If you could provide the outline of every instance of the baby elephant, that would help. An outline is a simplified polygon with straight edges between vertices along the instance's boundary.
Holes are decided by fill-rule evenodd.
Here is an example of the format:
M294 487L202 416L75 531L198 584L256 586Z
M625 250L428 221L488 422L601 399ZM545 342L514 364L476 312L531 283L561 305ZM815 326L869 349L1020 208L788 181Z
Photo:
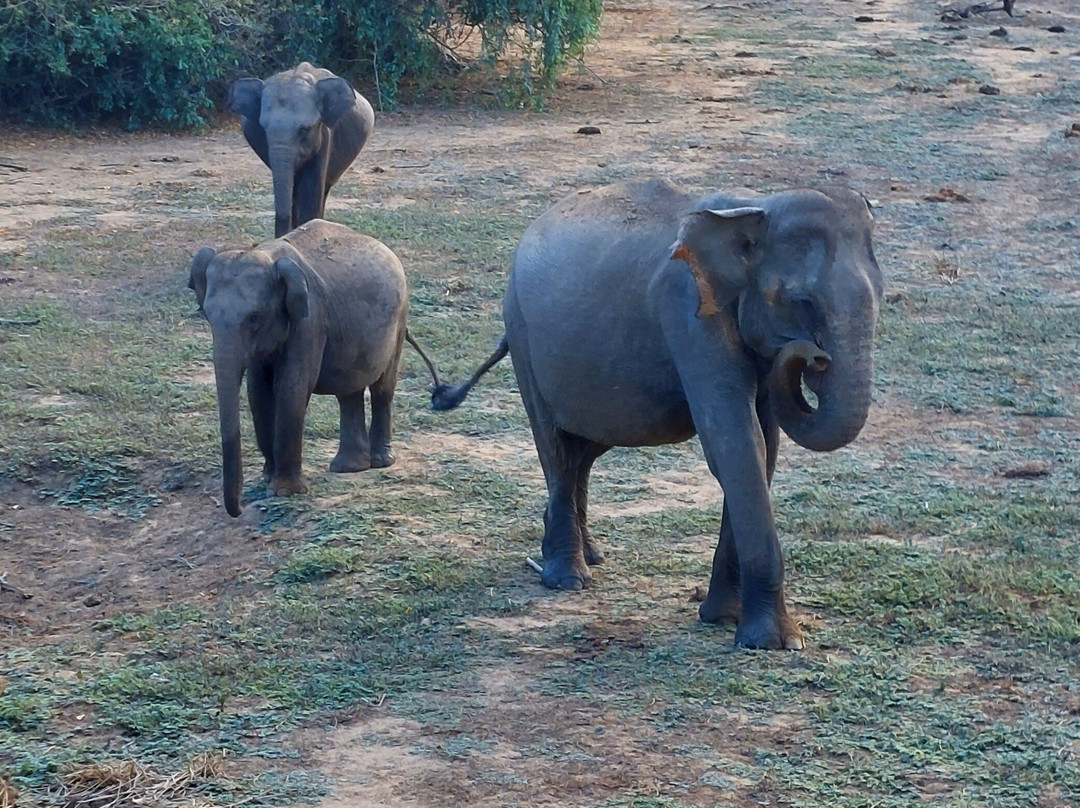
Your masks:
M283 237L243 250L216 251L206 246L191 261L189 286L211 326L222 441L224 504L230 516L239 516L242 484L239 417L239 388L245 372L257 443L265 459L264 472L273 495L287 495L307 491L301 475L302 435L306 409L312 393L335 395L340 403L340 449L330 465L331 472L355 472L393 464L391 410L406 327L408 300L406 281L400 261L385 244L338 224L315 219ZM370 389L372 417L370 435L365 422L364 389Z
M304 61L295 68L274 75L264 81L256 78L242 78L230 88L228 106L243 118L242 131L247 142L272 172L275 204L275 236L279 237L301 224L324 215L325 202L331 188L351 165L372 133L375 122L374 112L366 99L352 88L347 80Z

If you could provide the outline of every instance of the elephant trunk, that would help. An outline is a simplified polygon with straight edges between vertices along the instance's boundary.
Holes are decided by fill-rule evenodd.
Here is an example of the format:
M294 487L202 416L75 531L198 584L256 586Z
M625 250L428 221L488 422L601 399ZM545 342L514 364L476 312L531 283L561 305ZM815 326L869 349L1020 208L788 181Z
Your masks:
M239 391L244 372L244 364L232 357L215 350L214 362L219 410L223 468L223 496L225 508L231 517L238 517L242 511L240 497L243 484L239 414Z
M270 148L269 156L272 174L275 206L275 238L280 238L289 232L292 228L295 157L295 150L288 146Z
M776 357L766 381L771 409L781 428L798 444L813 451L831 451L850 443L859 434L867 419L871 397L873 326L869 334L860 339L851 335L830 345L833 351L832 356L811 342L797 340L787 343ZM804 380L817 397L817 408L811 406L801 390Z

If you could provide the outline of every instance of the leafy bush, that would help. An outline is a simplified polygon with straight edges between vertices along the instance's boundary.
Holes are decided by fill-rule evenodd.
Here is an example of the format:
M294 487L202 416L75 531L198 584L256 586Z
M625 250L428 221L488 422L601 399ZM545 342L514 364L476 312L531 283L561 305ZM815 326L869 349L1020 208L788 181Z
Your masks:
M227 83L242 75L265 76L308 59L373 90L380 107L394 107L404 86L417 94L472 73L500 77L507 103L540 105L566 60L579 57L598 29L602 0L0 0L0 116L68 127L112 119L134 129L153 124L181 127L200 124L206 111L223 99Z
M131 129L153 122L185 126L201 122L200 112L213 105L206 92L206 83L219 76L227 47L212 29L206 5L198 0L90 2L86 0L0 0L0 108L8 116L22 115L32 121L53 124L84 123L106 118L123 119Z

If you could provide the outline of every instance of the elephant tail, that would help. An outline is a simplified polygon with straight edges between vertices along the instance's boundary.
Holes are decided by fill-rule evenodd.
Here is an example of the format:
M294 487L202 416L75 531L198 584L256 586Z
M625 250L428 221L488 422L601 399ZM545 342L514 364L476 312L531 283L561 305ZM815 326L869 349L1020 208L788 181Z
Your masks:
M429 370L433 380L434 389L437 390L447 386L441 384L436 367L417 341L414 338L406 327L405 336L406 340L420 356Z
M436 385L432 393L432 409L438 411L445 411L455 408L464 400L471 389L485 373L506 356L509 351L508 340L504 333L497 348L471 377L468 381L456 387L441 384L435 379Z

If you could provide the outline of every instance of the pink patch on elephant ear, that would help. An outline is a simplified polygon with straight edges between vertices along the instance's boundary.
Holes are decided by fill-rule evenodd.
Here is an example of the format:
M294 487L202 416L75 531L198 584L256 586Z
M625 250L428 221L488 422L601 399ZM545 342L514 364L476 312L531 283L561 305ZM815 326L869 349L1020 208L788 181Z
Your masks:
M679 244L676 250L672 253L671 258L677 260L682 260L688 265L697 285L700 301L697 313L698 318L713 316L719 312L720 308L716 300L716 294L708 277L694 254L684 244Z

